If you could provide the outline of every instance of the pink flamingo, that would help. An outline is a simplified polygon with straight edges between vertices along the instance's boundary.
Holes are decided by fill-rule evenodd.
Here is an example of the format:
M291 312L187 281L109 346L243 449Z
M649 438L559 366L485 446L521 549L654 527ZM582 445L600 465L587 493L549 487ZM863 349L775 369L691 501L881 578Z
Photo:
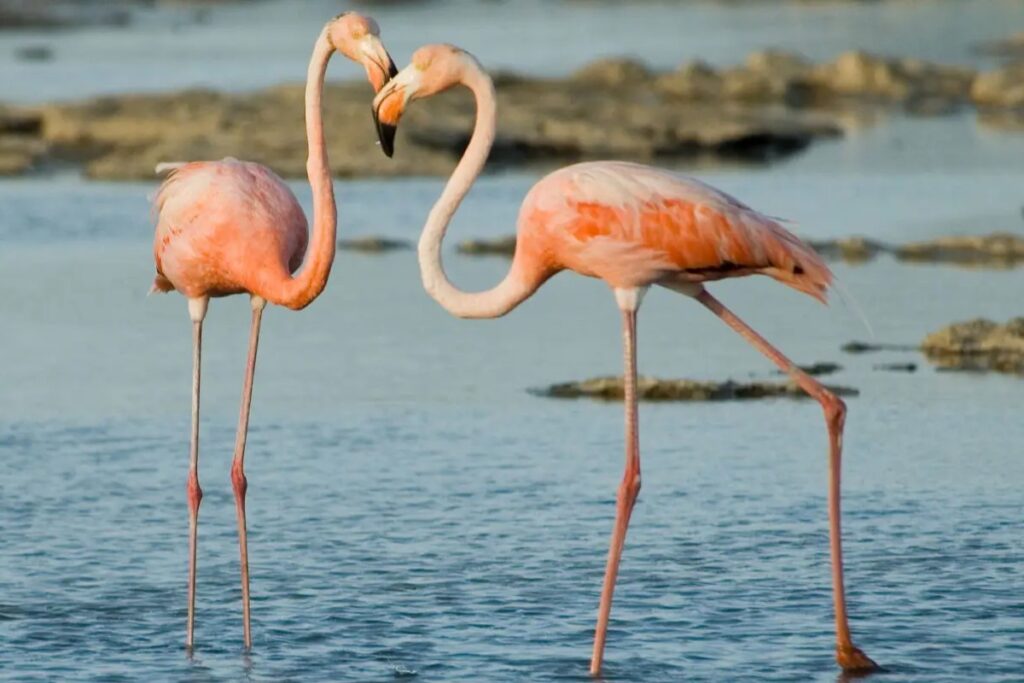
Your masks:
M564 269L604 280L613 291L622 315L625 363L625 473L617 495L617 509L599 607L590 670L594 676L600 672L614 587L630 516L640 488L636 384L636 320L642 297L651 285L659 285L691 297L715 314L786 372L823 407L829 435L829 519L838 664L846 671L874 670L877 666L852 642L845 605L840 527L840 463L845 403L796 366L708 292L704 282L760 273L824 302L833 275L812 250L770 218L710 186L651 167L621 162L584 162L555 171L535 184L522 203L517 228L517 244L510 271L500 284L486 292L466 293L453 286L443 270L440 247L450 220L484 166L496 133L496 107L493 83L473 56L450 45L429 45L417 50L409 64L375 97L373 110L384 153L391 155L398 121L411 100L430 97L455 85L463 85L473 92L478 112L470 143L428 217L419 242L418 253L423 284L428 293L451 314L465 318L502 317L534 293L547 279Z
M248 357L232 469L240 547L244 644L251 648L249 582L245 511L246 480L243 464L261 317L266 301L299 311L310 303L324 290L335 255L336 208L322 125L321 101L327 64L335 50L363 65L376 92L397 72L380 40L377 22L355 13L345 13L328 22L316 41L308 71L305 99L305 112L309 152L307 168L313 196L314 225L312 250L304 262L309 237L306 218L294 195L277 175L262 165L232 160L159 165L157 170L174 169L156 195L155 210L158 216L154 245L156 269L153 292L180 291L187 299L193 330L192 425L187 489L189 509L189 578L186 646L193 646L196 570L197 515L202 495L198 480L199 400L202 326L210 298L245 293L251 296L252 316Z

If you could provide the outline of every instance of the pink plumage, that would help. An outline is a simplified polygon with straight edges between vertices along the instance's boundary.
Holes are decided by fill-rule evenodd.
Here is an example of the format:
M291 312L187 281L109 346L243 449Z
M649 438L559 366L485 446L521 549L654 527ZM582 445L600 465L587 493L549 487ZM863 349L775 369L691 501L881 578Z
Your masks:
M308 244L307 220L295 196L279 177L269 169L256 163L226 159L218 162L192 162L173 170L158 191L154 203L157 222L154 244L154 256L157 272L153 287L160 291L176 290L188 297L210 296L214 297L247 292L259 295L270 294L267 286L289 278L301 264Z
M379 90L396 70L380 40L378 26L373 20L350 11L335 18L324 27L317 38L307 72L305 110L308 157L307 169L313 197L313 237L311 245L307 220L295 196L279 177L262 165L234 160L161 163L156 172L170 172L154 198L155 221L154 256L156 273L151 292L178 291L187 298L193 333L192 420L187 494L189 510L189 568L186 646L192 648L194 637L198 512L202 497L198 473L202 330L210 298L249 293L252 311L247 362L231 473L238 523L243 615L243 637L246 648L252 644L245 504L247 485L244 469L244 457L262 312L268 302L300 310L317 298L326 285L334 261L337 214L323 131L321 104L327 64L336 51L363 65L374 90Z
M631 514L641 486L637 399L637 316L645 291L654 284L691 296L760 351L823 407L829 439L828 503L837 662L846 671L867 672L878 667L853 641L846 611L840 524L840 465L846 410L843 400L802 370L714 297L705 286L706 282L760 273L824 302L833 276L820 257L772 218L699 181L638 164L609 161L574 164L544 177L529 191L520 211L515 252L510 270L497 286L482 292L463 292L449 281L441 263L442 242L449 223L485 164L496 134L497 114L494 84L474 57L451 45L428 45L416 51L408 65L377 96L373 106L384 153L392 154L395 129L408 102L428 97L460 84L472 90L478 110L471 140L441 195L429 213L419 243L419 260L424 288L446 311L463 318L495 318L506 314L535 293L547 279L564 269L605 281L611 287L622 316L625 366L624 381L626 466L617 496L616 514L598 610L589 672L596 677L601 672L613 595Z

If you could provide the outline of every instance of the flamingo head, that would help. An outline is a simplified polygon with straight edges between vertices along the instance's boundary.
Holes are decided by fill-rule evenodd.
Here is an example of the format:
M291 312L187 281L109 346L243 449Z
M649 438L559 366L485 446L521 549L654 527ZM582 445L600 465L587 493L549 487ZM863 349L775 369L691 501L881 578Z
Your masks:
M394 139L398 124L408 104L413 100L430 97L446 90L462 81L467 66L476 60L468 53L449 44L434 44L421 47L413 54L411 62L379 91L373 102L373 113L382 150L389 158L394 154Z
M345 12L330 21L325 28L325 34L332 47L351 60L363 65L366 70L367 76L376 93L390 80L398 71L380 39L380 29L375 20L354 12Z

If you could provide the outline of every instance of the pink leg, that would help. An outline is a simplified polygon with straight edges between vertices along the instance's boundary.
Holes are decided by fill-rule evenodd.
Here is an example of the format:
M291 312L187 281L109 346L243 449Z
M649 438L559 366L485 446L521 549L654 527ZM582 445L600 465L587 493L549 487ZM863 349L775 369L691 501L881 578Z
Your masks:
M622 309L625 365L624 386L626 458L624 477L618 490L615 523L612 534L601 595L590 669L591 675L599 675L601 668L614 589L628 525L635 502L641 486L638 432L636 384L637 375L636 354L636 307Z
M202 326L207 310L208 298L189 299L188 305L193 328L193 358L190 466L187 482L187 494L189 509L189 578L186 647L192 649L194 642L194 627L196 576L198 511L202 497L202 492L198 479L199 426Z
M829 436L829 492L828 507L830 526L830 543L837 645L836 658L839 665L846 671L857 672L874 670L879 667L863 652L853 644L848 622L844 587L841 536L840 486L842 437L846 411L845 403L818 382L795 366L791 361L759 335L709 293L705 290L695 297L701 303L735 330L781 369L791 375L798 385L822 405L825 415Z
M235 496L240 551L244 642L246 649L251 648L250 602L246 520L245 515L245 501L247 482L244 471L244 458L257 352L261 318L266 303L261 297L253 296L251 301L253 310L246 372L244 382L234 455L231 474Z

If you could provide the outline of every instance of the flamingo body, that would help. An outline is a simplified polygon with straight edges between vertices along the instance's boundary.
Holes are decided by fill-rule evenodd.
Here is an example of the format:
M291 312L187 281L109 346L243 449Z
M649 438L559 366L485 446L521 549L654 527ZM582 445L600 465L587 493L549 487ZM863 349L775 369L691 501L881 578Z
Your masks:
M157 274L152 287L158 291L176 290L190 298L205 296L216 297L246 292L266 298L266 282L286 280L301 265L308 243L307 219L293 193L275 173L260 164L226 159L221 161L187 163L172 171L157 193L154 204L157 220L154 244L154 256Z
M376 91L395 73L393 62L381 43L376 21L350 11L326 23L315 42L307 73L304 103L308 149L307 172L312 192L313 228L311 240L307 220L296 198L280 178L264 166L229 158L218 162L162 163L155 170L171 172L154 197L154 216L157 222L154 241L155 279L151 291L166 292L177 290L187 298L193 333L192 411L189 466L186 488L189 512L189 571L185 644L190 649L194 643L198 523L202 495L198 474L202 330L210 298L248 293L252 310L248 351L231 472L238 526L241 579L243 641L246 648L252 645L246 512L247 479L243 467L262 314L267 302L300 311L323 293L336 253L337 212L322 120L322 97L327 67L335 51L362 65Z
M651 167L612 161L575 164L546 176L529 191L520 211L515 255L509 273L496 286L481 292L464 292L449 281L442 265L442 242L450 222L487 161L498 128L494 84L475 58L452 45L428 45L414 52L410 65L397 74L373 101L382 152L392 155L395 130L407 104L462 84L475 95L476 119L469 144L426 220L417 249L422 281L426 292L453 315L464 318L494 318L503 316L534 294L547 278L564 269L607 281L621 310L624 359L625 468L616 499L616 515L608 551L589 672L596 677L601 672L612 601L629 522L641 486L637 391L637 314L645 291L655 284L689 295L761 352L822 406L828 434L828 509L837 663L848 672L874 671L878 666L853 643L846 608L841 539L840 471L846 408L842 400L801 369L707 291L704 282L760 273L824 302L833 277L822 260L774 219L703 183Z
M660 284L677 286L761 273L823 301L833 276L817 254L776 221L703 182L644 165L623 162L603 161L575 164L553 172L534 185L523 202L519 217L516 261L521 276L530 278L564 269L604 280L614 289L628 289Z

